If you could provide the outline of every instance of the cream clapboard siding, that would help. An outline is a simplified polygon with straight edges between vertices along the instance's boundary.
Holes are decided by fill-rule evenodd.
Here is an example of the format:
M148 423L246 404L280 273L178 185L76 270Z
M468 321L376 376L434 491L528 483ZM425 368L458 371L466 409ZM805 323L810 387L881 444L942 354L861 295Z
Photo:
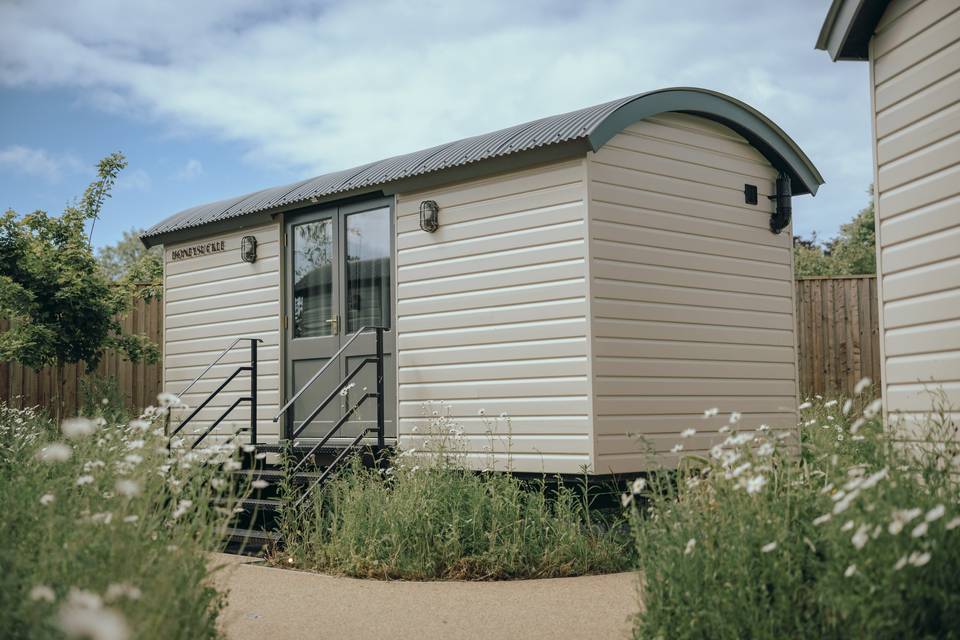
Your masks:
M669 450L681 441L686 452L703 452L720 439L715 434L733 411L743 412L741 427L795 428L797 388L791 233L773 234L768 227L776 170L752 147L733 131L704 119L678 114L664 114L630 126L588 157L590 272L596 465L596 473L625 472L646 467L645 442L654 447L662 463L677 459ZM744 183L758 185L759 205L744 204ZM689 426L698 430L697 436L682 441L678 434ZM706 421L704 410L717 407L721 415Z
M418 447L427 422L422 415L440 406L426 407L425 402L441 403L463 430L469 462L477 468L505 468L508 448L515 471L575 473L590 462L592 446L587 351L585 260L585 161L580 159L397 197L397 320L399 437L403 447ZM431 235L418 229L418 203L431 198L439 203L441 227ZM503 412L510 416L510 427L497 417Z
M877 208L881 310L881 347L884 360L884 398L889 416L905 418L908 424L932 408L928 389L942 388L955 410L960 410L960 5L954 0L893 0L878 24L870 49L873 94Z
M279 225L269 225L223 233L206 238L165 247L164 352L164 389L177 394L184 388L237 337L260 337L263 341L258 350L258 440L276 441L278 430L271 420L279 407L280 371L280 264ZM196 407L240 365L249 363L249 347L238 345L182 398L189 407ZM243 372L191 421L184 431L201 433L239 397L249 395L249 375ZM171 256L176 249L214 240L225 240L225 251L174 261ZM245 402L234 410L216 432L228 433L249 423L249 410ZM254 235L258 240L257 259L253 264L241 261L239 252L240 238L245 235ZM176 415L182 419L188 413L181 411Z

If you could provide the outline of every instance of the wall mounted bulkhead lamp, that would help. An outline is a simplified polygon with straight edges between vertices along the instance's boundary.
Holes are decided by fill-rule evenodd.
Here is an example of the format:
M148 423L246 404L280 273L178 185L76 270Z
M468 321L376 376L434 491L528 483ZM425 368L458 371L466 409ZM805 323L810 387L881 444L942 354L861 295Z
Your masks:
M252 263L256 261L257 253L257 241L255 236L243 236L241 242L241 257L242 261Z
M420 228L424 231L431 233L435 232L439 227L439 207L436 201L432 200L425 200L420 203Z

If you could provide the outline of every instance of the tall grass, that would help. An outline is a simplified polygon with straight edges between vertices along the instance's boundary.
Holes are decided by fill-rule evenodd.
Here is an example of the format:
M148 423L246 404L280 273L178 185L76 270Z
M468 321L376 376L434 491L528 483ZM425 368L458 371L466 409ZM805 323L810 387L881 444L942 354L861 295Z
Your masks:
M464 466L454 423L437 417L426 428L434 443L433 450L401 452L386 470L364 467L358 458L312 496L301 511L285 511L282 528L285 550L275 559L284 565L362 577L409 579L413 580L448 579L480 580L569 576L626 570L632 566L633 556L626 531L593 512L587 487L569 487L556 479L542 478L527 482L503 473L475 473Z
M714 448L708 460L687 459L679 472L655 472L626 496L641 568L644 613L636 619L636 638L849 638L960 637L960 505L956 472L960 469L960 450L956 427L943 411L932 415L921 442L906 443L880 422L878 402L857 398L804 403L798 441L776 437L768 430L738 432L733 424L725 441Z
M164 410L151 410L142 418L119 424L100 417L66 420L61 428L35 410L15 410L0 404L0 565L0 629L4 638L44 638L83 637L112 640L130 637L153 639L217 637L216 618L224 597L207 584L209 551L218 547L218 530L231 515L232 490L224 472L236 464L233 447L215 447L204 452L168 451L161 427L153 422Z

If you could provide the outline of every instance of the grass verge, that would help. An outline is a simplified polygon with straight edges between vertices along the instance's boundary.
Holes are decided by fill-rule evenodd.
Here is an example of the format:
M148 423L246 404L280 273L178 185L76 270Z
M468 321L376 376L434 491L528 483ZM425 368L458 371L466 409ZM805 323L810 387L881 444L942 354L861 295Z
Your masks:
M646 611L637 618L635 638L847 638L958 637L960 633L960 511L956 473L960 468L957 428L942 411L932 415L921 442L905 443L880 422L878 402L840 399L803 403L800 447L774 437L766 430L737 431L734 424L724 442L713 449L709 460L687 460L679 472L657 472L631 488L636 492L629 510L643 579L642 598Z
M60 429L35 410L15 410L0 404L0 528L4 533L0 553L0 628L5 638L51 638L74 637L120 640L130 637L153 639L217 637L216 618L224 598L207 583L209 552L219 545L217 530L230 518L230 487L223 469L235 463L232 447L216 447L204 452L168 451L162 429L149 416L119 425L101 418L67 420ZM227 499L226 506L217 506L217 499Z

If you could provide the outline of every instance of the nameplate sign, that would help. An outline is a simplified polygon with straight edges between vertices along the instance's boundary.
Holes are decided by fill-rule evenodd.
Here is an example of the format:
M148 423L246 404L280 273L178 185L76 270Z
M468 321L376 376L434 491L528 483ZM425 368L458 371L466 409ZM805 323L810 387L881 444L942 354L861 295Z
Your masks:
M219 240L195 245L173 250L172 255L172 260L176 261L194 257L206 255L221 252L225 250L225 241Z

